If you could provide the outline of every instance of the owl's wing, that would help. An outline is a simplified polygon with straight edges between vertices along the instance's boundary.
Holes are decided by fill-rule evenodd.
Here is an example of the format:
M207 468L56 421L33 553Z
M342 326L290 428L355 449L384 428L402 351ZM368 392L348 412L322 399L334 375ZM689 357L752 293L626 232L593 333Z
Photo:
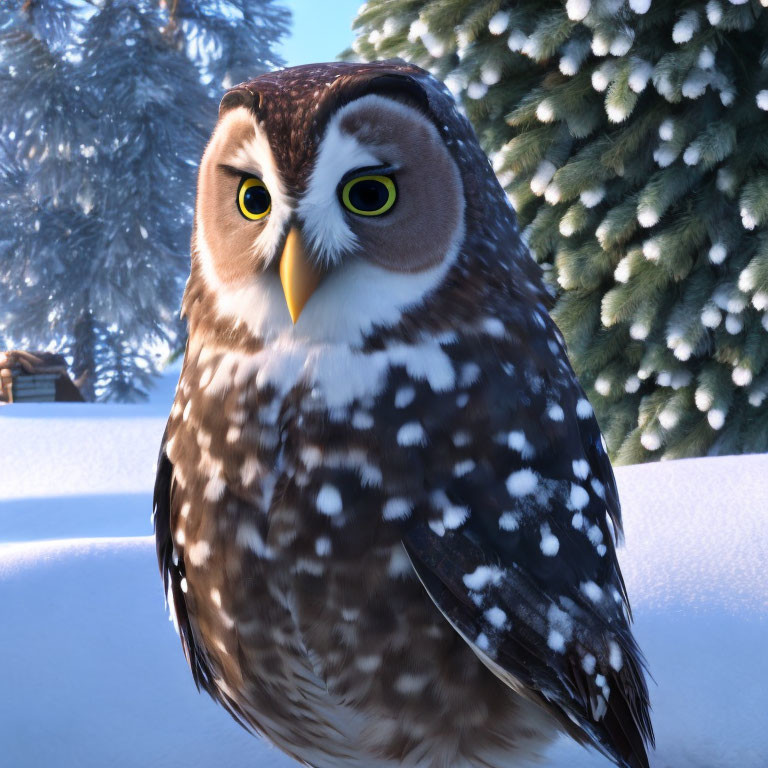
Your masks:
M629 606L614 547L622 522L613 474L594 415L564 357L530 354L526 365L505 368L493 351L466 404L449 417L423 408L429 443L426 449L428 499L421 514L414 514L403 541L418 576L437 607L489 668L510 686L546 707L578 741L588 741L624 768L648 768L645 744L654 742L642 658L629 629Z
M153 516L158 563L162 577L168 608L178 631L186 658L191 668L196 686L205 690L212 696L216 695L212 672L202 648L196 640L190 621L183 589L183 583L185 576L183 558L173 544L171 518L173 486L173 465L166 452L167 430L164 434L158 459L153 499Z
M173 541L172 530L173 488L174 490L173 465L166 451L167 433L166 428L159 453L153 499L153 515L158 563L162 577L168 608L181 640L183 650L198 690L203 689L215 700L224 706L238 723L247 730L252 731L252 726L238 704L215 684L215 675L202 643L198 641L190 617L184 591L185 571L183 552L179 552Z
M183 547L174 544L172 523L174 512L174 466L167 453L168 428L166 427L159 452L153 498L153 517L158 563L163 582L168 610L178 632L185 656L192 672L197 689L205 691L228 711L238 724L251 733L258 732L257 726L234 699L218 684L216 672L202 642L198 639L185 596L186 585Z

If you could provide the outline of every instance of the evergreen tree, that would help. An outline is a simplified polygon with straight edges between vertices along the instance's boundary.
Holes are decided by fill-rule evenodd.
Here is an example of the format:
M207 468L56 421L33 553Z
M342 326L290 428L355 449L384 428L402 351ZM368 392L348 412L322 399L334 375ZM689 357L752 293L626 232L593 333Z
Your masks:
M284 64L274 51L275 45L289 30L290 15L286 8L270 0L228 0L224 3L207 0L175 0L168 30L197 64L214 97L219 99L223 91L238 83L252 78L260 72L278 68Z
M566 336L571 357L597 411L613 456L623 463L698 455L768 450L768 115L768 0L682 0L569 0L562 2L535 0L370 0L357 16L354 55L367 59L399 56L426 67L445 80L473 121L515 209L530 248L559 297L553 315Z
M62 349L72 358L74 375L84 378L85 396L128 401L143 397L158 362L152 348L171 342L179 331L178 312L188 260L197 163L214 120L222 82L232 75L256 74L277 64L272 49L287 29L287 12L271 0L257 2L200 0L167 4L149 0L105 0L89 3L66 0L27 0L8 4L0 12L0 184L0 333L6 344Z

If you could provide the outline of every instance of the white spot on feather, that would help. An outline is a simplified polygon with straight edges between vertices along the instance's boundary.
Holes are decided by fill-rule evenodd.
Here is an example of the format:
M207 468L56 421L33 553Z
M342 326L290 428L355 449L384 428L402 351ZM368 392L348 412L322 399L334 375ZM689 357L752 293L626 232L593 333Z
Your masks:
M330 484L326 483L321 488L318 494L316 502L317 510L322 514L329 516L335 516L341 513L342 509L342 501L341 496L337 488Z
M580 459L572 461L572 466L573 472L576 477L580 479L586 479L589 473L589 466L588 462L584 459Z
M456 477L461 477L471 472L475 469L475 463L472 459L469 459L458 462L454 465L453 474Z
M498 628L502 628L507 620L507 614L497 606L493 606L493 607L485 611L484 615L487 621L495 627Z
M471 434L467 431L458 431L453 434L452 439L453 444L457 447L464 447L470 444L472 440Z
M226 485L223 479L219 475L214 475L208 480L203 493L204 498L210 501L219 501L222 497L226 488Z
M318 446L312 445L307 445L302 448L300 452L301 459L307 470L312 470L322 465L323 452Z
M365 430L370 428L375 424L372 415L367 412L358 410L353 414L352 421L352 426L356 429Z
M470 574L463 575L463 581L466 587L474 591L479 591L491 584L496 585L500 582L503 576L503 572L497 566L487 566L483 565L478 567Z
M385 520L405 519L410 515L412 507L411 503L405 498L396 497L388 500L383 507L382 516Z
M463 525L469 515L469 510L465 507L450 505L444 510L443 517L443 523L446 529L455 529Z
M371 673L377 670L381 665L382 659L381 655L375 654L370 654L372 655L358 656L355 660L355 666L364 673Z
M538 476L532 469L523 469L509 475L506 484L509 495L515 497L521 497L531 494L536 488L538 484Z
M395 407L399 409L404 408L411 404L415 397L415 389L411 386L406 386L398 389L395 395Z
M618 644L614 641L609 641L609 664L614 671L619 672L623 666L623 654Z
M405 673L398 676L394 684L395 690L404 695L411 695L419 693L424 689L429 681L428 675L418 675Z
M241 481L244 486L249 486L255 478L261 467L260 462L254 457L248 457L243 462L240 469L240 477Z
M587 535L591 542L596 546L602 542L603 538L603 534L601 530L597 525L593 525L587 530Z
M548 640L548 646L557 652L564 652L566 642L571 639L573 632L573 622L570 616L556 605L552 603L547 610L547 619L550 626L550 630Z
M479 633L475 641L475 645L481 650L486 651L489 649L490 645L487 635L484 633Z
M581 584L581 590L591 601L597 603L603 598L603 591L594 581L588 581Z
M557 404L553 404L548 407L547 414L549 418L553 421L558 422L562 422L564 419L564 412L561 406Z
M554 556L558 553L560 545L559 539L552 533L548 524L543 524L540 529L541 536L540 549L545 556Z
M516 531L519 527L520 519L520 515L514 512L506 511L499 516L499 526L502 530L511 531Z
M365 463L359 469L362 485L369 487L380 487L382 483L382 474L379 468L371 464Z
M586 507L589 501L589 494L585 488L576 484L572 484L571 486L569 502L572 509L581 510Z
M406 447L406 446L423 445L426 443L426 436L422 426L418 421L405 423L398 431L397 436L397 441L398 445Z
M521 430L513 430L508 433L507 444L510 449L519 452L522 459L531 459L535 455L535 451L532 445L527 440L525 433Z
M462 387L468 387L475 383L479 379L481 372L480 368L476 363L470 362L462 365L459 381L459 385Z
M428 524L430 528L437 536L442 537L445 535L445 527L444 523L440 520L429 520Z
M271 559L275 555L272 551L265 543L262 537L254 525L250 523L241 523L237 531L235 539L237 545L245 549L249 549L259 557L265 559Z
M405 576L413 576L414 572L412 568L410 560L402 545L399 543L392 548L392 550L387 570L388 575L392 578L401 578Z
M488 317L483 320L483 328L487 334L495 338L504 338L506 331L504 324L499 318L493 317Z
M204 540L200 540L188 548L187 553L188 558L192 565L199 567L205 563L209 557L211 552L211 549L208 541Z
M547 643L550 648L556 652L561 653L565 651L565 638L559 631L552 629L549 633Z

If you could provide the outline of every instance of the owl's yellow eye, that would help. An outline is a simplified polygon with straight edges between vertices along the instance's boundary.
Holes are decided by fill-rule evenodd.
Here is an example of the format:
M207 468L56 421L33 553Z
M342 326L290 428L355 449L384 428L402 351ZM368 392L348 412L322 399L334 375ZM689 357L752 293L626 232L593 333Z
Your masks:
M271 209L271 197L263 181L255 177L244 177L240 183L238 188L237 199L239 211L244 217L250 220L258 220L262 219L268 215Z
M393 178L385 175L363 175L351 179L344 184L340 193L342 203L348 210L356 214L366 216L379 216L390 210L395 203L397 196L397 190Z

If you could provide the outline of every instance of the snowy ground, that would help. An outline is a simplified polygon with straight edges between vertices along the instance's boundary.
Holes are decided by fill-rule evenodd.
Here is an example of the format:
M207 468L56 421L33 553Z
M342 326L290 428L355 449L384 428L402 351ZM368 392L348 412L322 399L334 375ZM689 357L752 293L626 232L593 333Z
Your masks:
M164 613L162 591L155 563L150 518L154 462L175 382L171 375L162 382L149 405L138 406L55 404L0 407L0 658L0 764L21 768L156 766L160 768L221 765L232 767L286 768L296 764L239 729L225 713L195 691L176 636ZM648 658L655 681L651 689L659 748L651 764L656 768L764 768L768 762L768 562L768 455L683 461L618 469L617 475L624 507L628 545L620 554L636 618L636 635ZM564 740L551 751L545 765L561 768L609 768L607 761Z

